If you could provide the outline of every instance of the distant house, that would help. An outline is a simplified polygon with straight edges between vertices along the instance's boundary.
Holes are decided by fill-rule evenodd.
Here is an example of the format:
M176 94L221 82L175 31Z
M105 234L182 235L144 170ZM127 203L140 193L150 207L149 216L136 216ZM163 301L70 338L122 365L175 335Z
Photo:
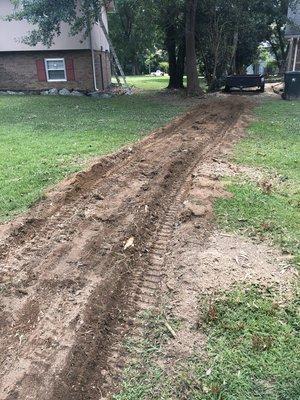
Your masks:
M26 45L22 40L33 27L26 21L6 21L2 18L13 12L14 7L10 0L0 0L0 90L37 90L53 88L64 88L88 91L107 88L111 81L111 71L109 46L101 27L97 23L93 26L89 35L84 38L82 33L75 36L70 36L70 28L68 24L63 23L61 27L61 34L55 38L53 45L49 48L41 44L34 47ZM107 28L107 12L111 11L112 1L110 8L101 10L104 23Z
M266 69L267 63L264 61L260 60L254 64L249 65L246 69L246 74L249 75L256 74L263 75L266 73Z
M294 7L289 9L288 17L289 21L287 26L285 35L289 42L289 49L287 63L287 71L300 71L300 3Z

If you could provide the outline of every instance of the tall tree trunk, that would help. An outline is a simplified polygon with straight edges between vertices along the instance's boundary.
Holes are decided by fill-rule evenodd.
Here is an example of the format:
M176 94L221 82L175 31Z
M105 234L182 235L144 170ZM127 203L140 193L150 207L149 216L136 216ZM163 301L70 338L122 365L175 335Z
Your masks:
M184 81L185 60L186 52L185 39L183 36L182 42L179 44L177 54L177 81L179 88L184 88L184 84L183 79Z
M278 38L280 50L281 59L278 64L280 74L283 74L285 70L285 66L287 55L288 47L284 37L284 33L282 31L279 23L277 21L276 26L277 36Z
M184 59L185 57L185 46L179 45L177 54L176 37L176 30L175 26L171 25L166 28L166 46L168 54L169 68L169 78L170 76L168 88L171 89L179 89L183 88Z
M239 37L238 27L237 29L234 33L233 43L231 59L230 66L230 72L231 74L235 74L236 72L236 57L238 45Z
M202 88L200 88L198 75L196 54L195 31L196 16L197 2L199 0L186 0L186 61L187 83L187 95L196 95L203 94Z

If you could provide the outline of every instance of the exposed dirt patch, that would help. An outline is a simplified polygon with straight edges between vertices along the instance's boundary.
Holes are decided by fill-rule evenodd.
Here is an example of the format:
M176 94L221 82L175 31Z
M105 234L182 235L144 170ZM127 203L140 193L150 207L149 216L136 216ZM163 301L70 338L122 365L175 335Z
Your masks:
M276 174L272 175L260 170L230 163L227 158L230 148L222 148L217 155L198 165L193 172L189 188L178 214L174 232L168 248L164 266L164 279L161 286L161 306L162 310L180 322L180 328L164 349L164 357L156 362L168 369L185 360L190 356L200 355L205 358L204 353L206 338L199 326L199 301L201 309L201 298L206 302L213 301L217 296L238 286L256 284L267 288L275 287L285 301L293 292L295 279L298 275L297 271L290 263L290 256L284 255L281 250L267 243L263 243L236 235L216 230L213 224L213 201L219 197L232 196L224 190L221 179L228 176L251 180L262 186L267 183L280 184L280 178ZM232 140L244 124L243 119L239 125L230 132Z
M230 253L219 266L210 258L207 238L211 236L211 203L215 197L227 195L216 178L198 169L203 163L210 163L213 158L225 153L242 134L243 121L239 118L256 102L245 97L221 97L205 98L191 111L164 128L160 129L132 148L102 159L88 170L62 184L24 217L1 228L0 257L1 279L1 306L0 375L0 399L78 400L99 399L115 387L116 372L122 367L122 354L120 347L124 334L132 329L132 321L139 310L156 304L159 284L167 281L169 286L162 293L177 292L178 312L183 313L193 321L193 309L200 283L206 273L213 280L230 283L234 276L230 270L233 264L242 278L248 270L242 266L242 253ZM220 237L212 246L220 246L219 258L223 258ZM201 264L194 279L192 270L200 259ZM175 255L184 265L172 264ZM220 274L214 268L224 268L224 280ZM132 237L134 246L124 246ZM165 255L169 252L173 253L165 264ZM186 282L194 280L195 287ZM240 257L238 263L231 258ZM196 263L193 267L185 262Z
M254 183L267 193L269 193L276 188L277 189L282 189L284 185L288 184L286 177L279 174L275 172L263 170L263 169L246 166L234 164L230 162L225 159L215 159L210 163L205 163L199 168L198 172L200 173L209 174L210 178L218 180L223 178L234 177L241 181L250 181Z
M196 222L190 222L179 225L170 244L170 251L166 257L165 272L165 278L161 288L162 294L161 308L166 315L179 321L179 327L174 338L171 338L162 350L162 356L157 360L157 364L164 367L167 373L172 374L181 364L185 364L188 357L198 356L205 361L207 337L199 325L199 310L203 301L204 309L219 296L239 285L246 285L257 284L265 288L275 287L282 297L282 301L286 301L293 292L293 283L298 275L297 271L290 265L288 257L283 255L281 251L263 243L258 244L248 239L218 231L203 231Z

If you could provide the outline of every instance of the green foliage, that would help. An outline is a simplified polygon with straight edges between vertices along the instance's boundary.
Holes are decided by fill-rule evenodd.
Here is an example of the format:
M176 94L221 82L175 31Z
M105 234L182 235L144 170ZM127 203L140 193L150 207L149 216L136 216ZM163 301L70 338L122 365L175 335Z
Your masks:
M165 61L161 61L160 63L159 61L159 67L162 71L167 72L168 72L169 67L169 63Z
M241 73L245 67L253 63L258 53L259 44L270 37L270 27L279 13L278 8L271 9L269 0L259 1L261 0L232 0L228 1L220 0L206 0L199 3L198 12L198 31L197 35L199 39L198 44L199 55L203 65L205 75L210 86L215 87L220 86L222 77L228 72L234 72ZM286 20L287 8L281 7L282 19L281 23ZM281 24L279 30L283 28Z
M88 98L73 98L36 96L0 96L0 219L6 219L24 210L40 197L45 188L54 184L69 174L82 169L89 158L111 152L126 144L140 139L141 135L167 122L179 112L184 110L185 106L174 97L172 102L165 103L162 98L142 94L140 95L119 97L111 99L99 100Z
M95 18L96 13L98 13L101 8L102 0L95 0L91 2L84 0L81 3L80 9L81 13L79 18L77 11L78 4L77 0L59 0L55 2L55 6L51 1L44 0L36 1L14 0L15 8L14 14L9 17L11 19L15 19L20 20L25 19L31 23L35 28L24 38L25 42L31 45L35 45L40 42L50 47L53 42L55 35L59 35L61 31L61 21L70 24L73 33L76 33L82 30L87 32L88 28Z
M258 56L256 62L263 61L265 62L266 66L266 75L274 75L279 72L278 67L278 63L274 57L273 53L270 46L260 45L258 49Z
M198 3L197 35L199 63L210 87L217 88L221 85L223 76L229 71L242 72L244 67L252 63L256 58L259 44L265 41L269 42L280 68L286 57L287 44L284 36L284 30L287 19L287 11L289 0L205 0ZM145 72L150 60L149 54L156 54L158 50L165 56L163 60L155 60L155 67L159 61L169 62L170 82L170 87L177 88L182 87L182 78L184 70L185 50L185 0L116 0L117 11L109 16L110 33L122 63L128 73L135 74ZM61 21L70 24L72 33L82 32L87 35L91 25L98 20L104 0L81 0L78 14L77 0L61 0L55 1L55 6L47 0L32 1L18 0L12 0L21 6L11 18L21 19L25 18L36 27L25 40L30 44L41 42L50 46L55 35L60 33ZM290 0L291 6L300 0Z
M130 74L138 74L143 71L144 71L145 61L148 52L154 52L154 44L159 42L157 31L153 17L151 14L151 9L144 1L130 0L116 0L116 13L111 13L109 16L109 27L111 37L121 62L126 72Z
M270 45L273 53L276 59L277 66L282 73L287 55L288 44L285 38L285 29L287 21L288 7L294 8L300 0L265 0L262 4L263 10L266 20L268 24L268 28L267 33L265 39Z
M300 170L299 166L300 142L299 134L300 128L300 103L273 101L267 101L257 111L258 120L251 125L248 138L238 143L233 160L244 165L263 168L266 172L266 177L268 170L276 173L280 184L272 187L269 193L253 182L232 180L227 188L234 194L233 199L219 199L216 203L216 211L222 225L241 230L251 235L262 237L267 237L280 244L284 250L295 256L295 262L300 262L300 249L299 245L300 231L300 213L299 209L300 199Z
M166 61L168 57L166 51L162 50L156 50L156 48L154 52L148 51L146 57L145 62L145 66L147 66L146 73L154 72L159 68L166 72L168 72L169 67L169 63Z

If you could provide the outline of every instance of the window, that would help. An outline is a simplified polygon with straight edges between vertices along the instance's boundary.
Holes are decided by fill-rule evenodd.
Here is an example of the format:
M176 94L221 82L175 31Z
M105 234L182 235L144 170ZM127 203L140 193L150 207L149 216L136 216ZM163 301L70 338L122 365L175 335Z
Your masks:
M63 59L45 59L45 66L47 77L47 81L51 82L52 81L66 81L66 75L65 60Z

